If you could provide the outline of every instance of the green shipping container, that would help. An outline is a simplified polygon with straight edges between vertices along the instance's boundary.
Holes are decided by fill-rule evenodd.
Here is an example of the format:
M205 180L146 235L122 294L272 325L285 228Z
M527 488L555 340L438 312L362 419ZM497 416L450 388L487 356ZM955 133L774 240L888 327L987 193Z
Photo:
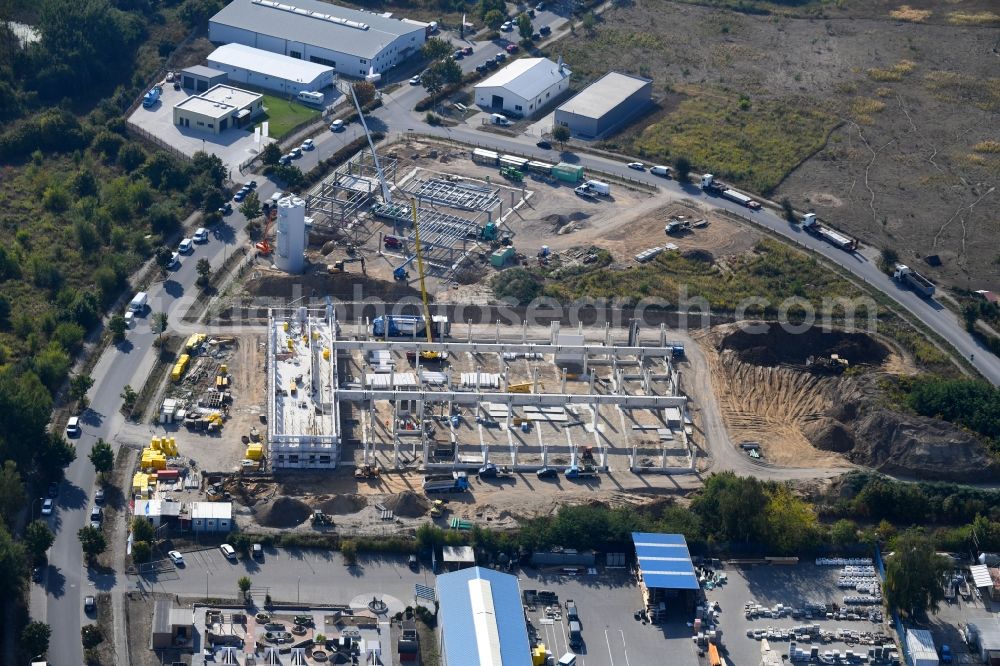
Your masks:
M558 180L571 183L579 182L583 178L584 170L582 166L574 165L561 162L552 168L552 175Z
M490 262L493 267L503 267L515 254L515 250L512 246L508 246L499 249L493 252L490 257Z

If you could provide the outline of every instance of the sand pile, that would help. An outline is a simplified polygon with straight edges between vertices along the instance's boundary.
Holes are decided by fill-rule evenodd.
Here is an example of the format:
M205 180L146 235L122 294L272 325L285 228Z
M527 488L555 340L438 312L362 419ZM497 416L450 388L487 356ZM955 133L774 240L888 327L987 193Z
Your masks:
M324 499L318 503L317 508L327 514L342 515L355 513L365 508L368 504L367 499L363 496L355 494L344 494L337 495Z
M388 497L383 503L386 508L392 511L395 515L406 518L415 518L425 515L430 508L430 503L426 498L411 491L405 491Z
M266 527L281 528L288 528L298 526L307 520L312 515L312 509L302 501L286 496L281 496L271 502L259 506L254 514L258 523Z

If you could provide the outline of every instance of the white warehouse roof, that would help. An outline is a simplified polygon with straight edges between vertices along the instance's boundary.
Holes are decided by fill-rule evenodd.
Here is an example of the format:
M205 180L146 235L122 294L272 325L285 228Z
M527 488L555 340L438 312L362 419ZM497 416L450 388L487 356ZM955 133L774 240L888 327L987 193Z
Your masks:
M317 0L233 0L211 18L210 23L229 26L284 40L331 48L363 58L375 56L399 37L423 29L425 24L409 21L403 21L381 15L342 7Z
M526 100L531 100L563 79L571 76L571 71L564 65L558 64L546 58L522 58L514 61L484 81L476 85L475 88L502 87Z
M649 84L651 80L614 72L609 72L559 107L560 111L590 118L600 118L612 110L619 104Z
M333 71L332 67L298 59L236 43L219 46L207 59L208 63L225 65L245 69L273 78L306 83L313 81L318 77Z
M938 657L931 632L924 629L914 629L906 628L906 639L907 649L912 659L915 663L938 663Z

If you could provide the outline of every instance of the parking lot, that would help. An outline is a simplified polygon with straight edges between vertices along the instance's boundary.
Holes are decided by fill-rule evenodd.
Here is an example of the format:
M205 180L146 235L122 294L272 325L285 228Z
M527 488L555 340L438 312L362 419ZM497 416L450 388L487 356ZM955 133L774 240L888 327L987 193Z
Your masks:
M668 663L672 666L694 666L699 663L691 637L691 630L681 618L664 625L652 625L635 619L634 614L642 605L641 594L635 580L626 570L598 569L598 573L570 576L540 573L536 569L519 572L520 590L547 590L556 593L558 603L550 605L557 617L546 618L546 605L536 604L533 611L529 609L528 616L540 639L557 659L570 650L565 611L565 601L571 599L576 603L582 629L583 647L577 651L577 666L640 666L651 663L654 655L670 655L669 659L655 659L656 663Z
M800 610L808 604L824 605L833 604L841 605L845 594L857 594L854 590L841 589L836 584L842 568L835 566L817 566L812 563L802 563L795 565L753 565L743 566L727 565L722 569L727 576L726 584L705 592L709 602L719 602L723 646L733 664L754 664L760 662L760 641L747 636L747 630L786 630L807 624L817 624L822 631L835 632L845 630L860 634L878 632L892 635L891 622L872 622L868 620L827 619L824 613L813 613L811 617L762 617L746 619L743 605L750 601L770 608L780 603ZM818 645L821 652L838 650L842 655L846 650L867 654L869 646L848 639L850 643L841 640L821 641L798 641L798 647L807 651L811 645ZM772 649L788 655L789 640L771 640Z

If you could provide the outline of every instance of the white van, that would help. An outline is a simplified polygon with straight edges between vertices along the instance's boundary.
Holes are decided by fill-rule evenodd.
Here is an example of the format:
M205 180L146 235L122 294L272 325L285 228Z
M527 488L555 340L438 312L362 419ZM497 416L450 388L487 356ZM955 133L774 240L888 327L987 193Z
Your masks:
M669 166L657 165L658 166L653 166L648 170L651 174L665 177L669 177L671 174L671 169Z
M135 312L129 311L125 313L124 318L126 329L132 329L135 325Z
M507 126L511 124L508 118L501 114L497 113L493 113L491 116L491 123L496 125Z
M129 305L129 311L138 314L142 314L145 310L147 306L148 296L147 292L138 292L131 301Z
M557 666L575 666L576 662L576 654L569 652L563 655L557 662Z
M297 99L301 102L317 105L321 105L324 103L325 97L323 93L311 91L302 91L298 93Z

